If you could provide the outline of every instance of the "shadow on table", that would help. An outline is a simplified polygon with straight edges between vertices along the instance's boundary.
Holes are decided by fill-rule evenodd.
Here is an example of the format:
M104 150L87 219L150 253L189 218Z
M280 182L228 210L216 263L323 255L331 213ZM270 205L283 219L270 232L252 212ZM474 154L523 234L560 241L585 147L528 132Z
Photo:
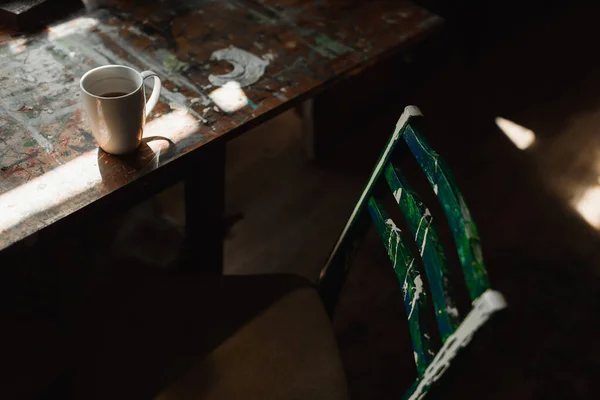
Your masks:
M98 147L97 160L98 168L102 180L102 184L110 190L114 190L119 188L136 178L159 167L161 157L168 158L175 146L174 142L166 137L156 136L142 138L142 142L137 150L129 154L119 156L111 155ZM155 146L153 142L158 143Z

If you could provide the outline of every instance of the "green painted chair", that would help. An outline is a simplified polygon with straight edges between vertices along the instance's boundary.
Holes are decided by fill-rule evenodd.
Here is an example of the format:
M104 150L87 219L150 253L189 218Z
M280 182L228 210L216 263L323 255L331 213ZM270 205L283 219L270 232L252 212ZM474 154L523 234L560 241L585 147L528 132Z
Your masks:
M409 106L405 110L376 165L320 276L319 291L327 311L332 316L338 296L354 252L372 221L380 236L386 249L402 291L413 346L418 378L405 395L405 399L421 399L444 373L457 353L470 342L474 334L496 312L506 307L506 302L501 294L490 289L486 270L483 262L478 233L467 207L445 163L431 148L418 131L415 122L421 114L417 107ZM452 298L451 281L443 250L430 212L390 160L401 139L405 142L424 173L441 205L451 229L473 309L462 319ZM425 269L439 333L443 344L437 352L432 348L431 333L427 331L426 315L430 308L418 264L408 245L408 240L414 240ZM385 179L409 227L410 235L401 231L375 196L374 189L380 180Z
M99 295L85 313L88 318L81 328L80 343L73 351L78 357L73 368L77 372L74 385L80 399L110 398L176 400L193 398L212 399L348 399L347 382L330 319L353 252L372 221L381 235L403 290L419 378L407 394L406 399L420 399L443 373L459 349L467 344L476 330L495 312L505 307L503 296L490 290L480 253L478 236L468 211L444 164L418 135L412 119L419 111L410 106L402 116L332 253L322 273L318 287L303 278L287 275L226 276L209 276L198 274L135 276L133 280L98 288ZM473 306L471 311L462 321L450 296L448 274L443 253L430 214L390 162L390 157L401 138L406 142L429 179L445 210L455 237ZM407 239L373 196L375 183L385 179L404 214L425 266L428 279L422 279L417 262L407 246ZM427 293L423 281L429 282L443 346L436 353L430 341L433 333L426 330Z

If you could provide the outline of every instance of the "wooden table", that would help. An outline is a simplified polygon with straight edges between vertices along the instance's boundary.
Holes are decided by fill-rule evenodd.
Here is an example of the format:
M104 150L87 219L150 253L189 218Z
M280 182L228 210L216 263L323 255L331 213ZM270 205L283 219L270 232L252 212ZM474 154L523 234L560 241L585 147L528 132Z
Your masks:
M4 31L0 35L0 250L22 242L33 235L47 235L124 209L178 181L184 180L186 189L186 240L219 271L222 265L222 253L225 158L225 143L243 132L312 97L332 83L343 80L425 36L442 23L440 18L407 1L305 0L198 0L166 2L116 1L90 14L76 16L35 35L17 35ZM153 70L163 78L163 89L160 102L147 122L143 143L136 153L123 157L111 156L99 150L85 122L79 99L79 77L88 70L102 64L125 64L140 70Z

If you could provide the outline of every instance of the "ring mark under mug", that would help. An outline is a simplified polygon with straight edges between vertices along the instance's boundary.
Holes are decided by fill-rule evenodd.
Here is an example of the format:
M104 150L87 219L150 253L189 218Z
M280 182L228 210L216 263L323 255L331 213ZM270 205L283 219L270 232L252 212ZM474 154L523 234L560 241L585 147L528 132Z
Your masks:
M80 86L83 93L84 106L93 135L101 148L108 153L116 155L126 154L137 149L140 145L146 118L158 102L162 85L159 77L152 71L139 72L132 68L120 65L108 65L93 69L84 74L80 81ZM144 87L144 80L149 77L154 77L154 85L152 93L147 103Z

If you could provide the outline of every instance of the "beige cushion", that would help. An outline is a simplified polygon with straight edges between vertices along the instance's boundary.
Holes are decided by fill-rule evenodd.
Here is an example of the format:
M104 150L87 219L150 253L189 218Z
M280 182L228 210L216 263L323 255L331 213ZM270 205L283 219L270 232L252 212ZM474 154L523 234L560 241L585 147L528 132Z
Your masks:
M156 400L228 399L347 399L346 385L335 341L326 315L315 290L311 288L300 288L286 295L248 323L205 358L197 363L184 377L158 396Z
M314 288L304 281L288 276L265 276L261 277L226 277L217 281L208 279L186 280L169 278L164 282L137 290L128 300L117 305L118 312L94 312L105 321L102 328L94 321L88 331L78 375L78 398L111 398L173 400L178 399L346 399L347 392L343 369L330 323Z

